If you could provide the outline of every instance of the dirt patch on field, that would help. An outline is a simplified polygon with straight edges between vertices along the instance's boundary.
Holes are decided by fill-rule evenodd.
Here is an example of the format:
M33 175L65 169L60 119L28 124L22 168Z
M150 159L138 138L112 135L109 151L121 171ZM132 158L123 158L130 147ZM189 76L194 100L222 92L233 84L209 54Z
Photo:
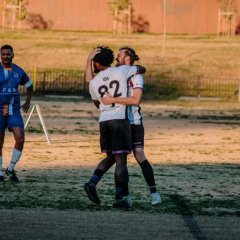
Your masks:
M207 105L201 104L184 106L176 105L142 104L144 119L146 146L145 150L150 161L154 164L191 164L195 163L200 164L221 164L225 163L239 164L239 148L240 136L239 132L240 116L240 108L238 104L222 104L212 103ZM32 117L28 126L26 137L26 145L24 153L24 157L19 166L26 166L40 168L62 165L71 166L95 166L101 156L99 149L99 136L97 119L99 114L97 109L91 103L83 102L62 102L43 101L34 103L39 104L48 130L49 131L52 144L48 145L44 136L41 125L36 113ZM42 159L47 154L46 161L49 159L49 163L45 164L38 162L38 158ZM9 142L5 146L11 148L11 137L6 137ZM129 161L130 165L135 164L135 161L130 156Z
M239 154L240 132L239 128L240 120L240 108L238 103L201 103L171 102L159 104L155 103L145 103L141 106L144 113L145 137L145 149L147 157L153 166L158 190L162 196L163 202L159 207L153 208L150 203L150 196L140 169L133 157L129 155L130 190L133 201L133 208L127 213L112 210L112 205L114 198L114 169L110 169L98 186L98 190L102 205L96 206L89 201L83 190L83 184L88 180L99 161L104 157L99 150L98 113L92 103L81 101L57 101L50 98L45 101L33 101L33 104L39 104L52 144L47 143L43 130L36 112L32 116L26 131L26 141L24 153L16 168L20 180L20 184L14 184L7 178L0 186L0 193L1 215L8 216L2 224L6 230L8 239L34 239L61 239L119 239L117 226L127 235L123 239L155 239L162 233L161 239L209 239L205 236L215 239L218 231L223 230L221 236L232 236L236 240L238 235L237 228L230 224L223 227L223 222L234 222L240 216L240 164ZM13 136L7 132L3 155L3 164L5 168L9 162L13 145ZM21 236L6 226L11 225L15 222L22 221L18 226ZM212 225L212 232L205 221L210 222L219 221L219 225ZM130 230L125 232L126 222ZM32 231L26 231L30 223ZM137 224L128 225L136 219ZM172 222L174 217L174 224L169 225L168 221ZM173 225L178 226L172 233ZM87 232L91 223L91 233ZM49 220L49 224L42 223ZM167 226L172 226L170 230Z

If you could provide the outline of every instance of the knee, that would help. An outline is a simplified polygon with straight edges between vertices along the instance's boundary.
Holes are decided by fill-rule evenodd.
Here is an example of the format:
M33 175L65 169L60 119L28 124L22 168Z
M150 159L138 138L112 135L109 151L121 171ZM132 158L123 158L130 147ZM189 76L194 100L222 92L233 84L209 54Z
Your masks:
M146 161L146 156L145 156L143 148L137 148L133 150L133 152L134 156L138 163L140 163L144 161L145 159Z
M98 165L97 168L104 172L105 174L106 170L107 172L109 168L112 167L115 162L114 157L108 156L102 160Z
M108 154L106 158L106 160L110 163L114 164L115 162L115 160L114 155L110 154Z
M17 147L22 148L24 144L25 140L25 137L23 136L16 139L16 146L19 146Z

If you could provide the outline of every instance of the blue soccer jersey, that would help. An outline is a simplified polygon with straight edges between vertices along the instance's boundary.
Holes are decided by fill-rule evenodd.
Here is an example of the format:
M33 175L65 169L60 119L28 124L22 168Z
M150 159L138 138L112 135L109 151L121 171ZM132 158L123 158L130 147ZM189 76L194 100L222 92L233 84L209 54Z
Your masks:
M12 65L11 69L4 68L1 63L0 68L0 115L8 116L15 115L20 115L20 96L18 88L19 88L19 85L25 85L26 88L30 86L32 83L28 76L25 72L23 72L25 71L15 64L12 64Z

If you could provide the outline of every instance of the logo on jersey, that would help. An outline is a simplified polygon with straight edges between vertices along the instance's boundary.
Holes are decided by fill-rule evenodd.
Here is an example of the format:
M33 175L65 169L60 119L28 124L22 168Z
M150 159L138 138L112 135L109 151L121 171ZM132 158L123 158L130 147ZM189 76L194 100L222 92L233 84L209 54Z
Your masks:
M105 81L109 80L109 77L105 77L104 76L103 81Z
M12 94L17 93L17 89L15 88L9 88L11 87L7 88L9 87L5 87L3 88L2 89L2 94Z

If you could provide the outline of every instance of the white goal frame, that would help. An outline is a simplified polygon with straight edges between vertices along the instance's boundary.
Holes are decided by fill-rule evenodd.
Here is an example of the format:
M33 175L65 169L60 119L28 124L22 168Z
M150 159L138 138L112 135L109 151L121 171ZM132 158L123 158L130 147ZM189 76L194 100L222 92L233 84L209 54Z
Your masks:
M45 136L47 140L48 144L51 144L50 138L48 132L43 118L41 113L40 106L38 104L34 104L32 108L27 120L24 127L25 130L27 126L33 113L34 109L36 109L37 113L41 123L42 127L44 131Z

